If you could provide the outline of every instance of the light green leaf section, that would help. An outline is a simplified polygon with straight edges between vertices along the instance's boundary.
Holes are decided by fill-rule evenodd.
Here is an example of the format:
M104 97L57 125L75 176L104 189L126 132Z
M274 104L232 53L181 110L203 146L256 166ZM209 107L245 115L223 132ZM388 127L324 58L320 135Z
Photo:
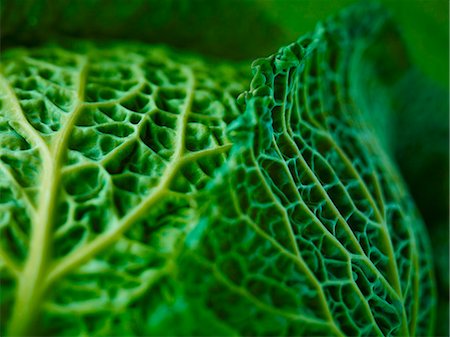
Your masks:
M241 64L222 64L152 45L113 43L103 45L75 42L71 45L9 50L2 55L0 93L0 229L1 310L8 323L1 329L1 335L94 336L202 335L397 336L429 335L433 328L435 297L427 234L389 154L389 136L381 127L389 117L391 102L383 89L375 104L369 89L388 85L379 79L379 53L370 49L375 41L392 41L389 19L378 7L354 8L318 26L314 33L253 64L253 80Z
M196 208L195 196L221 164L230 144L224 133L226 122L239 113L233 98L245 88L240 82L239 65L233 68L219 64L206 64L199 59L175 54L158 47L128 46L127 50L111 45L99 49L90 44L76 48L78 52L52 47L34 50L12 50L3 57L1 88L2 95L1 136L2 200L1 247L3 266L7 280L3 297L5 314L10 315L9 331L13 336L39 332L35 320L39 311L71 317L73 328L65 327L64 333L111 334L112 321L98 328L90 326L90 320L82 317L94 313L120 311L150 289L154 283L172 271L180 240L193 225L192 218ZM40 328L47 334L60 334L59 326L52 321Z

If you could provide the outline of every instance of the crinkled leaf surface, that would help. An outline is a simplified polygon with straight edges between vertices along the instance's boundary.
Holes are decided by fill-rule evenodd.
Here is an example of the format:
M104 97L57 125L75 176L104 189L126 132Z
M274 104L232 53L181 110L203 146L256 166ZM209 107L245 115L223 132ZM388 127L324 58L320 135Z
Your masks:
M368 46L371 40L392 39L390 28L378 11L366 13L366 20L360 20L361 12L346 13L318 28L316 32L281 50L275 56L254 62L251 90L239 99L245 101L246 111L231 127L233 147L228 169L221 176L229 190L228 202L216 203L208 213L216 215L200 251L205 267L217 276L218 282L206 276L212 287L220 287L222 295L232 290L215 304L223 310L219 303L237 303L223 315L249 335L331 335L428 335L432 332L434 304L434 288L425 230L385 149L379 126L367 124L369 120L382 123L391 105L381 94L375 99L363 89L380 87L373 71L379 60L367 58L376 55ZM246 301L256 303L253 311L242 309L241 315L235 317L234 312L249 305ZM277 325L264 326L261 322L270 321L268 316L277 321ZM236 293L245 294L246 299L236 300ZM346 23L352 29L342 29L342 22ZM370 82L362 74L374 76Z
M109 44L103 47L88 44L32 49L12 49L3 54L0 84L0 170L0 250L3 316L8 317L8 335L122 336L139 335L313 335L401 336L430 334L433 328L434 286L426 233L389 153L389 133L385 128L392 107L379 73L391 69L380 62L380 52L370 47L377 41L392 42L391 27L384 13L376 8L355 8L321 25L314 32L268 58L254 62L251 89L236 99L248 87L246 71L238 64L219 64L149 45ZM380 93L376 100L371 89Z
M46 334L111 334L115 317L119 317L132 304L150 290L159 279L173 272L173 265L185 234L194 225L193 218L197 207L194 195L202 189L221 163L230 145L224 133L226 123L238 113L234 97L245 88L240 83L239 67L232 68L217 64L206 65L195 58L177 55L157 47L108 47L101 50L87 44L78 53L57 48L10 51L3 59L1 133L1 192L2 198L1 237L2 267L9 272L4 275L3 309L8 314L15 303L10 331L15 333L28 325L49 286L55 287L43 305L45 313L42 332ZM128 334L135 329L136 321L129 320L130 327L116 328L121 334ZM138 315L146 315L148 309L143 307ZM58 315L66 319L56 320Z

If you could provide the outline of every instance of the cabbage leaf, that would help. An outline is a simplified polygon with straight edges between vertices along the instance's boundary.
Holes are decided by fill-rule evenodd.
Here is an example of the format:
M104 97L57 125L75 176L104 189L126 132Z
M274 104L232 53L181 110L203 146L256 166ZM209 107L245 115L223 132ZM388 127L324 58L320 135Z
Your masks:
M243 64L213 61L160 46L119 42L96 43L78 41L45 47L8 49L2 57L0 87L0 226L1 311L8 324L2 327L1 335L130 336L155 335L247 335L408 336L432 334L434 326L435 288L428 239L424 227L392 158L390 124L393 104L389 89L403 67L401 59L386 60L386 53L397 47L397 38L387 15L376 6L352 8L317 26L316 30L269 57L253 62L251 77Z

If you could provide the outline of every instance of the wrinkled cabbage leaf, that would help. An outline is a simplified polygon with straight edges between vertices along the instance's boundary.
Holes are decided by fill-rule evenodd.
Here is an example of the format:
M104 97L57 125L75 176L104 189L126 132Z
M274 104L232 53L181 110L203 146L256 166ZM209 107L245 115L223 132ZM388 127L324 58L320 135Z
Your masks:
M93 43L79 40L33 48L10 48L2 54L0 89L0 223L1 312L7 323L2 325L2 335L92 336L199 335L408 336L433 334L436 296L428 237L420 217L393 160L391 121L394 105L391 89L408 66L398 54L399 39L388 16L377 6L356 6L317 26L316 30L267 58L254 61L251 76L246 64L214 61L163 46L120 42Z

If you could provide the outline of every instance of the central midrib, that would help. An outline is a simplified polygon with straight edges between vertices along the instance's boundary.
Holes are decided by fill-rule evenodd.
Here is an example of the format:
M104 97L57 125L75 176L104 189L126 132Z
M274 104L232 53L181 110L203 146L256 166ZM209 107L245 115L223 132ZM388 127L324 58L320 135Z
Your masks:
M61 178L61 166L67 151L67 141L78 117L83 110L84 95L88 62L86 57L81 63L77 94L77 100L73 111L69 116L64 126L56 136L54 144L48 152L48 146L44 149L48 156L44 156L41 171L38 211L33 219L29 253L22 273L18 281L18 286L16 298L9 328L9 336L22 336L28 333L39 310L41 300L45 293L48 285L44 280L47 272L51 243L51 233L54 223L54 215Z

